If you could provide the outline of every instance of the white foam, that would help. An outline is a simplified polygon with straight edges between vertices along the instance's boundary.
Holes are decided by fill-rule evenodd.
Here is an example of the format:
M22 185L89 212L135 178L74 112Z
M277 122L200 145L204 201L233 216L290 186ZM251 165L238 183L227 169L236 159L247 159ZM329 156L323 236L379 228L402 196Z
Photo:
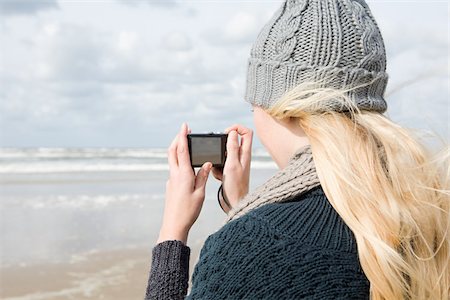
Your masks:
M122 172L145 171L168 171L170 167L166 164L136 165L120 165L106 164L86 165L66 164L56 165L35 163L33 164L18 164L0 165L0 174L15 174L38 173L54 173L99 172ZM274 162L252 161L251 165L251 169L274 169L278 167Z
M29 197L22 199L6 199L2 202L4 207L8 203L11 205L19 205L26 208L38 209L55 208L69 208L82 209L86 208L93 209L101 209L113 205L119 205L125 203L136 206L143 207L145 203L164 199L164 194L123 194L115 195L99 194L95 195L81 194L75 195L53 195Z
M167 159L167 149L161 148L0 148L0 159L23 158L58 158L62 159L67 158L163 158ZM255 148L252 152L252 158L266 158L270 156L266 150L261 148Z
M106 163L102 164L94 163L90 164L86 163L66 162L32 162L28 163L12 163L0 165L0 174L34 173L62 173L85 172L119 172L142 171L168 171L169 169L168 164L128 164L124 163L120 164L111 164Z
M167 158L167 149L156 148L152 149L138 148L0 148L0 159L13 158L92 158L106 158L110 157L117 158Z
M22 149L8 148L0 148L0 174L49 173L118 172L153 171L169 171L166 149L130 149L108 148L85 148L81 149L63 148L26 148ZM251 169L270 169L277 168L275 164L268 156L267 152L261 149L255 149L252 158Z

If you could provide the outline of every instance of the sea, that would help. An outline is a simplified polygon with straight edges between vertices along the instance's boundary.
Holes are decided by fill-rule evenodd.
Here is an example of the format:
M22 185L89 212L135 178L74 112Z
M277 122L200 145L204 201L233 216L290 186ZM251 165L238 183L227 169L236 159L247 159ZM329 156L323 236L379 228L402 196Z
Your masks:
M165 185L168 175L167 149L156 148L0 148L0 267L21 267L45 263L72 262L85 253L140 247L152 248L157 239L164 209L165 193ZM225 215L217 201L217 191L221 183L210 174L206 188L206 196L201 214L191 230L188 243L199 243L222 226ZM250 182L250 190L263 183L276 172L277 166L264 149L253 149L252 156Z

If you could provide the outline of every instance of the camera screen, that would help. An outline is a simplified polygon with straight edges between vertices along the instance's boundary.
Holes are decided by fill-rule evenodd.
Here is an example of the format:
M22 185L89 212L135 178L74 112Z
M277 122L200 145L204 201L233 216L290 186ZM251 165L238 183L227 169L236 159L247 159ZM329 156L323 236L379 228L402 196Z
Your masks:
M200 165L208 161L212 162L214 164L221 164L221 137L195 137L191 139L192 164Z

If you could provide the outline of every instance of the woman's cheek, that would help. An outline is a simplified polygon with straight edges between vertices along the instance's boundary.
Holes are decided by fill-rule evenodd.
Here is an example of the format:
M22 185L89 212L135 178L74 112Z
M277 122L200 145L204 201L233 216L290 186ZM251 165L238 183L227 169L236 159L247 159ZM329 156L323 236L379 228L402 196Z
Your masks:
M265 144L264 126L261 114L259 112L255 111L253 115L254 126L255 128L255 133L263 145L265 145Z

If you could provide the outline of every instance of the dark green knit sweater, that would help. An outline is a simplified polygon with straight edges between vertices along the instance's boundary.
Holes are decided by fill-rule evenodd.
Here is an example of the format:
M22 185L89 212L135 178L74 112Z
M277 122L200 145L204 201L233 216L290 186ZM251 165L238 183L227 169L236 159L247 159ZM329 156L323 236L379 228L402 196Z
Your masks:
M186 246L180 241L165 241L158 244L152 250L152 264L147 288L146 299L369 299L369 283L359 263L354 235L329 203L321 186L319 186L287 202L267 204L251 211L239 218L231 221L206 239L192 276L192 289L187 297L190 248Z

